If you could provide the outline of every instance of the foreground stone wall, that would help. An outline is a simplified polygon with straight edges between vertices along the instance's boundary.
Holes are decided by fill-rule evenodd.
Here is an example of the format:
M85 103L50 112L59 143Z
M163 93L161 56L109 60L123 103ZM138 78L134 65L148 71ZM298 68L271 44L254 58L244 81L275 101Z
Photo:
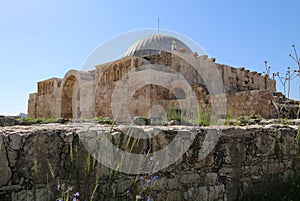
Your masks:
M17 124L16 117L14 116L1 116L0 114L0 126L12 126Z
M171 201L178 200L233 200L249 189L263 190L263 184L275 185L270 178L285 179L300 172L299 145L295 139L297 126L268 125L266 126L236 127L215 127L203 128L178 126L166 127L155 127L161 129L160 134L148 141L142 140L131 150L136 153L159 150L169 143L179 131L195 131L197 135L190 148L176 163L165 169L158 172L158 179L151 189L151 197L155 200L167 200ZM1 176L0 183L0 200L26 200L26 194L32 201L34 194L39 201L48 200L55 200L58 196L57 184L73 185L76 191L80 191L82 201L85 193L91 195L96 181L99 185L94 194L95 200L129 200L136 195L125 194L135 183L136 175L128 175L112 171L88 157L88 154L75 131L92 125L88 124L71 124L67 125L55 124L48 125L22 126L6 127L0 128L0 172ZM120 131L125 127L117 126L111 130L111 126L93 125L100 133L111 135L113 143L120 148L125 148L129 137ZM202 144L207 136L208 131L213 131L220 136L213 150L203 160L200 149L211 146L211 143ZM144 132L149 132L154 127L143 127ZM137 183L137 189L141 190L142 183Z

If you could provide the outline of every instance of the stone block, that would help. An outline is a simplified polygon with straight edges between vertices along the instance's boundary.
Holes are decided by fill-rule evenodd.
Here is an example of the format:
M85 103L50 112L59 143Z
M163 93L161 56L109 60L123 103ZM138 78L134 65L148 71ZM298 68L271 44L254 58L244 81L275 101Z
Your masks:
M0 137L0 174L1 172L0 187L1 187L5 185L10 181L12 173L10 168L9 166L9 162L7 157L6 148L5 150L3 140L1 134Z
M195 173L189 173L187 174L182 174L180 177L180 182L184 184L194 183L198 183L200 182L200 178L199 174Z
M209 185L213 185L217 184L218 180L218 174L216 173L207 173L205 176L205 183Z
M180 191L168 191L166 197L166 201L182 201L183 197L182 199L182 195Z

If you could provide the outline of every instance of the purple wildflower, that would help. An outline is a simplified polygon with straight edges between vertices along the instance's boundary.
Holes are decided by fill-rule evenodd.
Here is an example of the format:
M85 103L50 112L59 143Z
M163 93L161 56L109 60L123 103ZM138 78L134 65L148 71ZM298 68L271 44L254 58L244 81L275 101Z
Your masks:
M146 187L148 187L151 181L152 180L147 180L146 185Z
M74 195L74 196L79 197L80 195L79 191L78 193L77 191Z
M153 177L154 182L155 181L159 178L156 174L154 177Z

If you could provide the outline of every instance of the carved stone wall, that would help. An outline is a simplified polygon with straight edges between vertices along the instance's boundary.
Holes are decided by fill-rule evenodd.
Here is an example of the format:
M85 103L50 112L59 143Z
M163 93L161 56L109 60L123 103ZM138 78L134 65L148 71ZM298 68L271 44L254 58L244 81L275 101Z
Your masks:
M37 93L31 94L30 95L28 102L28 116L31 117L56 118L59 114L58 113L58 108L59 106L57 102L60 97L59 88L61 83L61 79L56 78L52 78L44 81L38 82L38 88Z
M226 105L226 112L229 116L234 117L244 116L248 116L256 114L259 114L265 118L277 118L277 112L272 102L272 94L267 90L253 90L251 91L245 91L233 93L219 94L212 95L211 98L212 104L214 104L217 108L223 106L221 105Z
M67 73L63 79L54 78L39 82L37 93L31 94L28 103L28 111L29 117L62 118L91 118L97 116L116 117L113 113L114 107L118 108L117 113L124 117L117 116L122 122L126 115L124 112L129 108L131 116L138 116L136 115L148 116L152 106L162 104L161 107L165 108L174 103L174 101L171 94L175 95L180 103L184 98L190 97L185 94L190 87L198 99L199 107L210 107L212 103L217 104L225 104L224 100L219 100L219 97L223 96L225 91L227 99L227 111L232 115L237 115L260 114L267 118L277 117L273 107L270 103L272 99L272 94L276 92L276 85L275 81L256 72L251 72L242 68L235 68L220 64L214 63L212 59L208 59L204 56L189 55L185 58L181 56L186 54L172 52L162 52L156 55L142 57L126 57L109 63L96 66L96 70L85 72L72 70ZM216 88L213 78L215 73L220 73L220 82L222 86ZM197 72L196 68L192 66L192 63L203 67L201 72ZM206 72L205 68L214 68L215 70ZM162 82L166 86L160 86Z

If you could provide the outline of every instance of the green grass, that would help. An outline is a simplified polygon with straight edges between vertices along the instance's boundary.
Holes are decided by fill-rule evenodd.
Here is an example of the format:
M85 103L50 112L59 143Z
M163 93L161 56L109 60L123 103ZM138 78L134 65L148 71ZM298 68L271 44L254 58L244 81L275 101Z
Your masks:
M113 120L107 117L99 116L100 117L96 117L91 120L96 121L99 123L106 124L112 124L115 122Z
M27 118L17 118L16 120L20 122L26 122L36 124L51 123L55 123L59 120L58 119L52 118L36 118L31 117Z
M209 126L211 123L211 111L210 109L200 108L199 107L198 114L198 119L196 121L197 125L202 126Z
M59 122L58 121L58 119L54 118L39 118L29 117L27 118L16 118L17 121L21 123L40 124L55 123ZM92 121L96 121L97 123L106 124L113 124L114 122L113 120L107 117L99 116L94 118L90 120Z
M263 118L260 114L256 115L252 114L254 115L246 116L234 117L230 115L227 115L225 121L225 125L228 126L246 126L251 124L256 124L263 120Z
M171 105L169 106L168 106L166 111L167 117L166 116L167 120L168 121L175 120L180 122L181 124L184 121L182 111L179 109L178 108L176 105Z

